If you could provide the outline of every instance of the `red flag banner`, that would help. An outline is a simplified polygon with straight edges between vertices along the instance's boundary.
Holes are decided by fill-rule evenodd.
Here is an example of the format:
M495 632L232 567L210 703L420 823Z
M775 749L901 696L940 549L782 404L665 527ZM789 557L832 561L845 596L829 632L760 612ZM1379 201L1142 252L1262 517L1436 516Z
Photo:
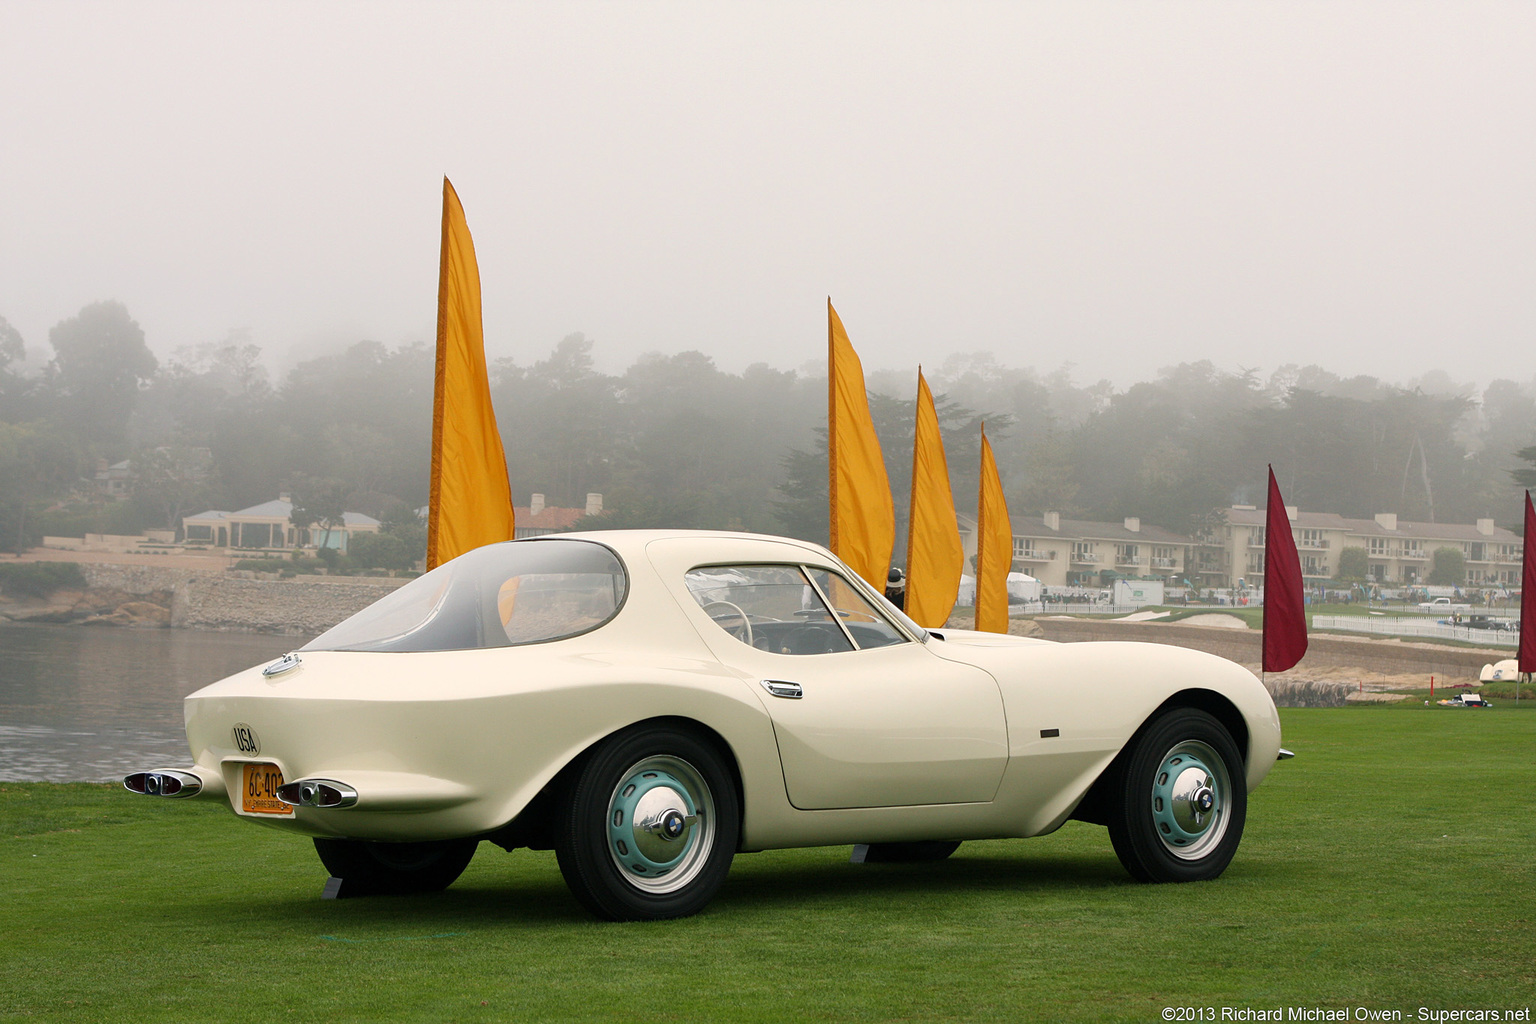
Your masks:
M1536 547L1532 544L1536 535L1536 511L1529 491L1527 491L1525 504L1521 612L1517 668L1521 672L1536 672Z
M1303 596L1303 580L1299 557L1286 509L1271 465L1270 470L1266 523L1262 671L1267 672L1282 672L1294 666L1305 654L1308 645Z

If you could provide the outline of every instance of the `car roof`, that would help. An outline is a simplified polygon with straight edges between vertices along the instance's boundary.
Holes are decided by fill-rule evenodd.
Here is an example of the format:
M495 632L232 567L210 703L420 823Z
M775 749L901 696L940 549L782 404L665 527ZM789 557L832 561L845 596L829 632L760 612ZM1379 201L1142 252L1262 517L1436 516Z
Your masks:
M641 555L647 546L657 541L697 542L702 554L706 550L715 553L730 547L731 542L740 542L742 557L761 557L767 548L777 546L783 549L782 557L791 558L815 556L817 560L835 560L824 547L807 541L775 535L736 531L688 530L624 530L588 531L550 534L528 539L535 541L564 540L584 540L603 544L624 555Z

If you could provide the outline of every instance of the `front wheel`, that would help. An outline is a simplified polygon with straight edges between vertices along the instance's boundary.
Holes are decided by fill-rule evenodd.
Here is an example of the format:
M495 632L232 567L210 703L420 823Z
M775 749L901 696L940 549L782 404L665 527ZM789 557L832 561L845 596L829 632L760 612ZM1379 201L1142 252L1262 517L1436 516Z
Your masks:
M432 892L444 889L457 879L468 865L478 845L478 840L473 838L430 842L388 843L316 838L314 844L321 861L331 875L344 881L349 891L358 894L395 894Z
M556 840L557 861L568 886L579 901L596 916L613 920L647 920L689 916L703 908L725 880L737 845L740 813L735 785L720 753L688 731L666 726L643 726L615 735L598 746L570 786Z
M1220 875L1234 856L1245 826L1246 790L1243 760L1227 729L1211 715L1193 708L1174 708L1154 719L1134 739L1112 784L1109 829L1112 844L1125 869L1138 880L1150 882L1181 882L1212 879Z

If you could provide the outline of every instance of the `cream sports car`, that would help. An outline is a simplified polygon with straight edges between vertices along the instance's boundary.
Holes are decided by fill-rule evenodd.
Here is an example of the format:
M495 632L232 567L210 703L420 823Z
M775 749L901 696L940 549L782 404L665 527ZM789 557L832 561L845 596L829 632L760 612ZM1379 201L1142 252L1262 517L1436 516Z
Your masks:
M482 839L506 848L553 849L572 893L595 915L622 920L694 914L716 894L737 851L851 843L862 860L942 860L965 839L1041 836L1073 817L1104 825L1127 871L1146 882L1215 878L1232 859L1245 825L1246 797L1283 753L1275 705L1250 671L1211 655L1168 646L1121 642L1061 644L998 634L919 628L821 546L794 540L728 533L620 531L545 537L486 546L434 569L276 662L237 674L188 696L185 707L193 767L135 772L126 788L155 796L224 798L239 818L312 837L333 885L353 894L444 889L460 875Z

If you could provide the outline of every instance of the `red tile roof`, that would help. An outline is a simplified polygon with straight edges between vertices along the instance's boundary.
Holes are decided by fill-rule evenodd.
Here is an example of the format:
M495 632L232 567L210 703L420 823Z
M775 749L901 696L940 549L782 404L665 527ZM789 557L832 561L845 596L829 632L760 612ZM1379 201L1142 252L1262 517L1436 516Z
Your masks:
M585 516L585 509L556 507L545 505L536 516L530 510L528 506L514 508L515 524L518 529L532 529L553 530L568 529Z

